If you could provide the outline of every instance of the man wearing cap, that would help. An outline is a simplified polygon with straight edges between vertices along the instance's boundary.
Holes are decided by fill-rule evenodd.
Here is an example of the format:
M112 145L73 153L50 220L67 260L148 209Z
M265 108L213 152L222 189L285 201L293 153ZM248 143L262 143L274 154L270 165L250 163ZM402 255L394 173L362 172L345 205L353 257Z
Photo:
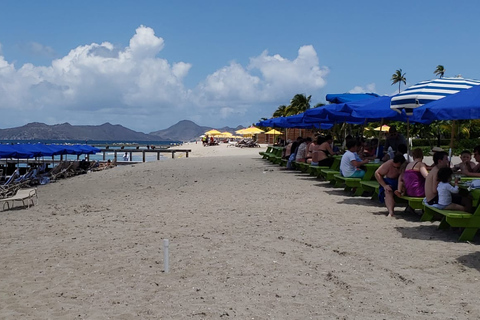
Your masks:
M407 143L404 137L401 133L397 132L397 130L395 126L391 126L389 130L389 133L386 139L386 144L384 150L388 150L390 146L395 154L398 150L398 146L402 144L407 146Z

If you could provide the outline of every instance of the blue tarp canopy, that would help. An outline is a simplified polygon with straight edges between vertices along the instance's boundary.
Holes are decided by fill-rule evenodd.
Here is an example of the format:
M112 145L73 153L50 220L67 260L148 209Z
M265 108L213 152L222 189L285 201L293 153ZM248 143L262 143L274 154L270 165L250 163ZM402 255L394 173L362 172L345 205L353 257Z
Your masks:
M85 145L56 145L34 144L26 144L4 145L0 145L0 158L32 158L50 156L68 154L80 155L83 154L94 154L101 151L100 149L91 146Z
M428 103L418 108L413 111L413 118L427 121L440 120L467 120L480 119L480 86L474 86L471 88L446 97L433 102Z
M342 94L327 94L326 96L326 100L330 102L335 104L360 100L369 99L373 97L379 97L379 95L374 93L356 93L358 94L352 93L353 94L348 93L344 93Z

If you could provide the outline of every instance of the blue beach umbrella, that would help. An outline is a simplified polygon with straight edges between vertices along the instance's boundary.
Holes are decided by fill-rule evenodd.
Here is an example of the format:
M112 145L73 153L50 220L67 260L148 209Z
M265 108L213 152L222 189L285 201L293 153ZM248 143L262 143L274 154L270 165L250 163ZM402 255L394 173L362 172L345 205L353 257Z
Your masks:
M480 85L480 81L465 79L461 77L456 77L454 78L445 78L435 79L427 81L423 81L415 85L408 88L402 92L392 97L391 104L391 108L399 112L403 111L409 116L413 115L413 110L422 106L444 98L448 96L456 94L464 90L470 89L471 87ZM409 119L407 116L407 136L409 136Z
M0 145L0 158L17 158L17 154L18 154L16 149L14 149L12 145Z
M344 93L342 94L327 94L326 96L326 100L330 102L335 104L349 102L367 99L371 99L373 97L378 97L379 95L375 93Z
M475 86L469 89L465 90L458 93L430 103L418 108L413 111L413 118L427 121L442 120L465 120L480 119L480 86Z
M392 97L391 102L391 108L398 111L405 110L407 115L412 115L414 109L426 104L446 97L447 96L452 95L480 84L480 81L466 79L459 77L454 78L445 78L435 79L427 81L423 81L408 88L402 92Z

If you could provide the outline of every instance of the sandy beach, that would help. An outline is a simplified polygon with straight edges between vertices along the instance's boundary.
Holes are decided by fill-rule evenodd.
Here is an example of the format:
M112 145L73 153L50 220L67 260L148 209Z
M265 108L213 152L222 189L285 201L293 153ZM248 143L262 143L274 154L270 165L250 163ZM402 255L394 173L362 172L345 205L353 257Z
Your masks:
M397 208L397 218L387 218L385 208L365 197L352 197L341 189L334 189L327 183L296 171L287 171L262 159L258 153L266 148L237 148L225 145L206 147L193 143L178 148L192 148L189 158L185 157L125 166L65 179L38 188L39 204L29 209L16 209L0 212L0 319L340 319L479 319L480 315L477 293L480 283L480 256L478 243L457 243L458 232L437 230L438 223L420 222L417 216L402 213L403 208ZM170 272L164 273L163 238L170 241Z

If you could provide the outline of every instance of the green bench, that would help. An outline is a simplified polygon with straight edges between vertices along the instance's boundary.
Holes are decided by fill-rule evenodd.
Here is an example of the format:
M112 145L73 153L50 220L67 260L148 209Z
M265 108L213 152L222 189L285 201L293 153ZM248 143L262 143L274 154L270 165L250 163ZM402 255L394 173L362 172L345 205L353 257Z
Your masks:
M362 192L371 192L372 194L371 200L378 200L379 188L380 186L378 182L376 181L361 181L360 184L361 184Z
M321 169L321 174L322 176L325 180L330 182L330 184L335 184L335 175L340 174L340 171L331 169Z
M397 199L399 199L399 203L400 202L408 203L408 206L413 209L416 210L423 210L424 206L423 201L424 197L417 197L405 196L397 197Z
M323 169L327 169L330 167L324 166L312 166L310 163L309 167L309 171L310 175L313 175L317 177L318 179L321 175L321 170Z
M309 164L304 162L294 162L294 167L304 173L307 173L309 168Z
M450 227L455 227L464 228L464 229L458 240L461 241L472 241L477 231L480 227L480 207L477 208L474 214L467 213L462 211L446 210L439 209L431 206L425 205L424 208L424 212L422 216L421 221L432 221L435 219L435 215L440 215L442 218L440 224L438 228L444 230Z
M355 196L361 196L363 193L363 188L361 187L361 183L362 179L360 178L343 177L341 174L335 174L334 176L335 180L335 184L334 187L337 188L344 186L344 190L348 192L349 192L353 189L355 189L354 197Z
M275 164L280 164L282 159L283 147L272 147L272 153L269 157L269 161Z
M262 151L258 153L262 156L262 159L268 159L268 157L271 153L272 155L272 146L268 146L266 150L267 151Z

